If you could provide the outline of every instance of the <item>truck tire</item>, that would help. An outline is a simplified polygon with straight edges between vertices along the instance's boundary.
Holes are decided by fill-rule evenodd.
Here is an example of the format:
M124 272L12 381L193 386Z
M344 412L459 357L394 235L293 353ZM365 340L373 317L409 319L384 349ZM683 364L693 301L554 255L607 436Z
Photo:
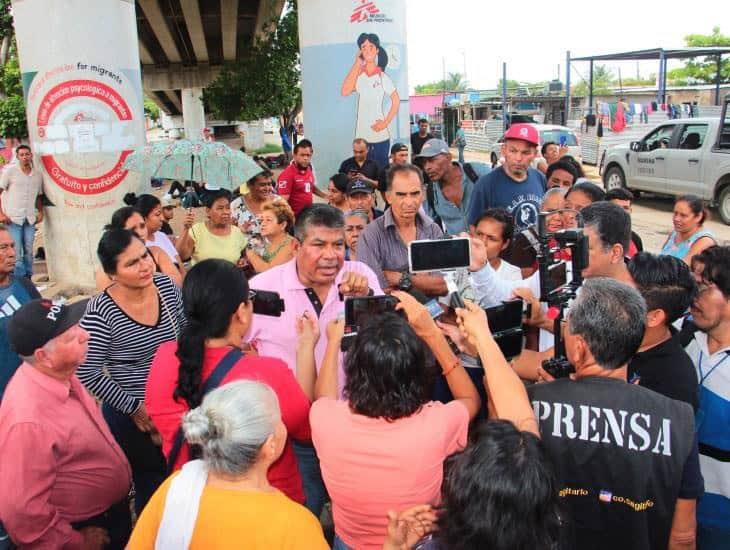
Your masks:
M726 185L721 191L718 197L718 212L721 218L724 223L730 225L730 185Z
M611 166L606 172L604 176L604 187L606 191L618 188L626 188L626 181L625 176L622 169L618 166Z

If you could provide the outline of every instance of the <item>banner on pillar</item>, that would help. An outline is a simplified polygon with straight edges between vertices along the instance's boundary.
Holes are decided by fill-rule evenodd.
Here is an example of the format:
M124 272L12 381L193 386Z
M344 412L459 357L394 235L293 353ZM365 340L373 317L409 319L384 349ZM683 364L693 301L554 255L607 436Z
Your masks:
M44 192L55 206L46 208L44 237L50 275L59 283L92 284L97 244L103 227L109 220L113 211L123 205L121 198L126 192L139 190L139 176L122 169L125 158L134 150L144 145L144 118L135 4L127 0L106 0L102 2L58 2L54 0L25 0L12 2L30 142L35 164L44 173Z
M370 156L382 166L387 165L390 146L396 142L409 143L410 134L406 53L406 9L404 0L358 0L335 2L327 0L308 0L299 4L299 28L305 137L311 140L314 146L313 164L318 175L317 183L320 188L326 188L328 177L337 171L341 162L352 155L352 141L356 138L366 139L370 146Z

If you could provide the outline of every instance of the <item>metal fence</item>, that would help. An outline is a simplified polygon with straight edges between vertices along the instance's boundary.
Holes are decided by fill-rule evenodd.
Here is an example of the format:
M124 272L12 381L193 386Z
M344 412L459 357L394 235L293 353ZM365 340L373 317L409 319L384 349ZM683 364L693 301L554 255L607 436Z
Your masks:
M586 164L597 165L605 149L615 145L641 139L653 128L668 119L665 111L656 111L648 115L648 123L641 123L638 116L634 117L632 123L627 125L623 131L616 133L604 126L604 135L600 138L596 137L597 126L585 128L580 119L570 119L566 125L575 131L580 137L582 161ZM503 134L503 120L462 120L462 126L467 141L466 150L470 151L488 153L494 144ZM706 117L719 116L721 108L713 106L699 106L696 112L698 116ZM575 114L577 110L573 108L571 115Z

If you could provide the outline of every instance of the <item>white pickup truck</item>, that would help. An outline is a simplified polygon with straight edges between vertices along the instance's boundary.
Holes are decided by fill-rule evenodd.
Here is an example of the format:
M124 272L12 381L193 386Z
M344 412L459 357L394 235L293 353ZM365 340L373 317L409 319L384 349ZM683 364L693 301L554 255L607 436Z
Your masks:
M695 118L668 120L655 128L641 140L609 148L602 154L600 169L605 189L609 190L618 187L626 187L636 194L641 191L676 196L684 194L698 195L712 206L717 206L719 214L725 224L730 224L730 107L730 98L726 98L721 118Z

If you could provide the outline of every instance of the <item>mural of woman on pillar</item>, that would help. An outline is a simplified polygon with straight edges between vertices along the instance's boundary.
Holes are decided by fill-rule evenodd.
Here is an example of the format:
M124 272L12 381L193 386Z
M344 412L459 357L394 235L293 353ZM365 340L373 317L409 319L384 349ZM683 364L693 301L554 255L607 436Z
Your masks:
M400 104L400 98L394 83L385 72L388 61L388 56L385 50L381 48L379 36L371 33L361 33L357 40L358 50L355 60L342 85L341 94L346 97L357 91L358 97L356 119L355 138L363 138L371 145L368 156L377 162L381 168L387 167L390 144L390 133L388 128L398 112ZM386 116L384 112L384 101L387 96L390 100L390 107Z

